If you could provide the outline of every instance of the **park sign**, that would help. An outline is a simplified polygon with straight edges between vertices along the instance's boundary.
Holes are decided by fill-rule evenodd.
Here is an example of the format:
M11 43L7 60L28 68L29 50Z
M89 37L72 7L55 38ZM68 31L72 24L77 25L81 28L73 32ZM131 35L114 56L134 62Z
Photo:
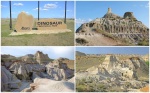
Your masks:
M34 23L34 19L32 15L28 15L24 12L22 12L18 15L16 25L15 24L15 29L17 32L26 31L31 31Z
M42 19L44 20L40 20L36 22L36 26L38 30L50 30L63 29L67 29L66 23L65 25L64 22L62 20L54 19Z
M15 27L15 32L29 32L34 31L35 33L35 30L32 30L34 23L35 23L36 27L34 28L37 28L36 32L41 31L50 31L54 30L52 31L58 30L56 31L60 30L58 31L63 30L68 30L67 27L66 23L65 25L64 22L62 20L54 19L42 19L35 22L34 21L34 19L32 15L29 15L24 12L22 12L18 15L17 20Z

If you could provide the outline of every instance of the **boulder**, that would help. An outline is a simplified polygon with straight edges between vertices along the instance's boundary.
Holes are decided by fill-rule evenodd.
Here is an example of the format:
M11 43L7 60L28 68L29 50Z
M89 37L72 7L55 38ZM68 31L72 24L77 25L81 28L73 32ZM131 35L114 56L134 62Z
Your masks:
M9 70L8 70L3 66L1 66L1 90L3 91L13 89L19 88L21 85L21 81L18 79L17 78L15 75L11 74Z
M29 15L24 12L22 12L18 15L17 20L15 27L15 30L18 32L27 31L31 31L34 23L34 19L32 15Z
M12 64L10 68L9 68L11 72L15 74L20 80L30 80L33 73L34 72L38 72L45 71L45 67L43 65L35 64L28 64L21 62L14 62L16 63Z
M62 62L66 59L59 58L61 59L54 60L53 62L52 62L46 65L47 70L46 70L50 77L55 79L56 80L62 80L63 79L64 80L70 78L74 75L74 71L72 69L68 68L67 64Z
M39 51L37 51L34 56L34 59L40 64L44 64L49 62L50 60L50 59L47 54L43 54L43 52Z

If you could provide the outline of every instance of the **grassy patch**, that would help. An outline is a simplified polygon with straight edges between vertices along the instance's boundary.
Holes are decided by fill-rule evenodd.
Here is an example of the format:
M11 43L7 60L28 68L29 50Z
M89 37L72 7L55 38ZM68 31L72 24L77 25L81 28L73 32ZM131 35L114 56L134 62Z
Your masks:
M67 64L67 65L70 69L74 69L74 60L67 60L65 61L62 62Z
M73 31L71 32L62 33L54 34L48 34L44 35L46 34L37 35L33 34L34 35L27 35L13 36L9 36L10 33L14 31L12 30L10 30L9 27L9 19L1 19L1 38L2 36L1 41L2 41L1 44L3 46L73 46L74 44L74 20L72 19L67 19L67 28ZM13 30L16 22L16 19L13 19Z
M76 38L76 42L80 44L87 44L88 42L88 41L82 38Z
M87 56L76 56L76 70L77 72L81 70L84 71L93 66L96 66L100 64L104 61L105 57L106 56L101 57Z
M110 38L114 40L116 40L116 38L110 34L105 31L97 29L94 29L95 32L100 33L106 37Z
M149 68L149 61L146 61L146 63L148 66Z
M145 39L144 39L140 41L139 40L138 45L145 46L149 46L149 40Z

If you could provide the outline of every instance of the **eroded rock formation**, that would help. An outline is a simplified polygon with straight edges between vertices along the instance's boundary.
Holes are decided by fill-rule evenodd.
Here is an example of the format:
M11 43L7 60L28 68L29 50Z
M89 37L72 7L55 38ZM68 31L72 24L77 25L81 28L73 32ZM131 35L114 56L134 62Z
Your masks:
M66 63L64 63L62 62L66 60L62 58L59 59L57 59L50 63L46 66L47 68L47 72L50 76L51 77L55 79L56 80L62 80L63 79L64 80L70 78L74 76L74 70L73 70L69 68L68 67Z
M112 13L110 8L108 8L108 12L105 14L103 18L96 18L95 20L88 22L90 23L85 23L80 26L76 31L76 34L77 38L82 38L86 40L87 37L93 36L93 39L96 35L94 34L103 34L104 36L111 37L109 36L114 37L118 40L122 40L129 43L130 44L135 45L140 44L141 41L146 41L148 45L149 35L149 28L144 25L141 21L139 21L134 17L133 12L126 12L123 17L121 17L117 15ZM99 36L100 38L100 35ZM88 43L88 40L87 41Z
M73 89L69 89L69 85L65 86L65 85L63 86L63 83L68 84L73 84L73 82L70 83L66 81L68 80L74 76L74 70L69 68L65 62L68 62L73 61L66 58L60 58L53 61L49 58L47 54L42 53L41 51L37 51L34 55L32 54L28 54L24 56L18 57L13 56L9 55L1 55L2 59L1 66L2 64L1 71L2 69L1 76L2 88L1 86L2 91L14 91L19 92L23 89L27 87L27 85L36 80L39 79L42 81L43 78L48 80L49 82L49 83L62 80L65 82L60 82L60 83L56 85L56 87L60 84L62 85L58 87L63 87L67 89L68 87L68 91L73 91ZM39 84L40 85L41 83L34 82L32 85L31 83L31 87L30 89L26 89L23 91L30 92L34 90L37 91L33 88L35 84ZM54 85L49 85L52 86ZM55 91L57 90L52 90ZM46 81L45 83L47 83ZM42 89L41 91L43 91ZM50 91L49 89L48 91ZM48 86L47 87L48 89Z
M50 60L49 59L49 58L47 54L43 54L41 51L37 51L35 55L34 56L36 61L40 64L42 64Z
M116 55L112 54L108 54L104 56L106 57L105 58L103 62L96 66L92 66L85 71L81 71L77 72L76 77L76 81L78 86L80 86L82 81L83 86L85 84L90 87L92 82L94 85L95 83L95 87L92 88L91 91L103 91L107 92L114 91L133 91L139 91L137 90L148 85L149 75L149 70L148 66L140 55L122 55L120 54ZM96 86L101 86L100 85L104 87L99 88ZM95 55L95 57L101 57L96 55ZM117 89L119 90L112 90L114 89L118 88ZM107 89L102 89L105 88ZM79 60L78 58L77 60ZM86 81L83 81L84 80Z

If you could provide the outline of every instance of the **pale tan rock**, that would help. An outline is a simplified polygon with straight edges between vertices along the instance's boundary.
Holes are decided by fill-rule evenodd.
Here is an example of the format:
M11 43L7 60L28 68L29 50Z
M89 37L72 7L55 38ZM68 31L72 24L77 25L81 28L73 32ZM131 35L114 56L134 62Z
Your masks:
M32 15L28 15L24 12L22 12L18 15L16 25L15 24L15 29L17 32L24 31L28 31L32 30L33 25L34 23L34 19Z
M63 29L67 29L67 25L66 24L65 25L63 21L56 19L43 19L41 20L40 20L36 22L36 26L38 30L54 30Z

